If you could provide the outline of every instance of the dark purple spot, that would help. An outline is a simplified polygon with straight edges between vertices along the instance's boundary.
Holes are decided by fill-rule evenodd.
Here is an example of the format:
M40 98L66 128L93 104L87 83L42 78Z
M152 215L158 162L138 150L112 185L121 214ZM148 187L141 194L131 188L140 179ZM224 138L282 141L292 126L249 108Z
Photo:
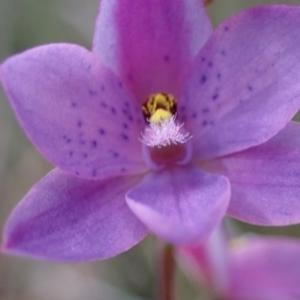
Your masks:
M224 29L224 31L229 31L229 27L227 26L225 26Z
M130 115L129 114L128 119L131 123L133 121L133 117Z
M203 62L207 59L204 57L201 58L202 62Z
M130 105L129 102L125 102L125 105L128 109Z
M119 153L113 151L112 153L115 158L118 157L119 157Z
M129 138L126 134L122 133L121 136L126 142Z
M210 68L214 65L213 64L211 60L208 64L208 65Z
M65 135L64 134L63 139L66 141L64 142L71 143L72 140L70 138Z
M105 91L105 86L103 84L101 87L101 91L105 92L103 91Z
M198 118L197 117L197 113L195 112L190 116L194 119Z
M90 89L89 92L90 96L94 96L98 93L95 91Z
M118 85L121 89L123 87L123 83L120 81L119 80Z
M207 78L204 74L201 78L201 83L205 83L207 80Z
M70 151L69 154L69 158L71 158L73 156L74 152L72 151Z
M214 101L218 99L219 95L220 94L216 93L212 96L212 100Z
M78 176L81 174L77 171L75 171L75 174Z
M221 73L217 73L217 79L220 80L221 78Z
M226 55L226 51L223 49L222 51L221 49L221 53L224 57Z
M86 143L85 140L80 140L79 143L80 145L84 145Z
M113 107L111 107L111 112L112 114L116 114L116 109Z
M106 133L104 129L100 128L98 131L101 135L105 135L105 133Z
M96 140L92 140L91 142L92 148L96 148L97 146L97 141Z
M128 74L127 77L131 82L133 78L132 74Z
M82 157L83 155L83 158L87 158L88 156L88 154L87 153L83 153Z
M169 55L165 55L163 59L164 59L165 62L169 62L170 58Z
M186 109L186 107L185 106L181 106L180 109L183 113Z
M92 176L95 177L97 176L97 171L98 170L94 169L92 171Z
M247 86L247 87L250 92L254 91L253 90L253 87L250 85Z
M128 125L125 123L123 123L123 127L124 129L128 129Z
M205 119L202 123L203 126L207 126L208 123Z
M209 112L209 108L206 107L202 109L203 114L204 113L208 113Z
M72 107L76 107L78 105L74 102L72 102L71 105Z
M80 129L82 126L82 121L80 119L77 123L77 125Z
M128 112L128 110L127 109L123 109L122 111L125 116L127 116Z
M119 170L123 173L126 171L126 168L123 167Z
M102 108L107 108L107 104L105 102L101 102L100 104Z

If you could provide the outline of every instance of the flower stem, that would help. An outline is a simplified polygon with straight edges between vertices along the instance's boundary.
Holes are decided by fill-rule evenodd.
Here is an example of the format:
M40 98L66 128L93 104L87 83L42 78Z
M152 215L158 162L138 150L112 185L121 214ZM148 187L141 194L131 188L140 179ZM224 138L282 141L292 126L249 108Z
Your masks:
M157 299L160 300L170 300L174 299L173 295L174 271L175 267L174 262L174 255L173 257L174 250L172 245L168 244L164 244L160 252L160 257L158 263L158 271L159 273L157 279L158 277L157 287L158 285L158 290Z

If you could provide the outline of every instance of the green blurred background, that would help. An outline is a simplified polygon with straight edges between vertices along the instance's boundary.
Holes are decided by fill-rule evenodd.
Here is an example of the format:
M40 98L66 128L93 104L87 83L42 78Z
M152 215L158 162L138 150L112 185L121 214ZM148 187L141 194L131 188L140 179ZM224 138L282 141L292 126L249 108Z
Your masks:
M0 255L0 300L92 300L153 299L155 292L156 251L157 247L154 237L148 237L143 242L133 249L115 258L105 261L89 263L71 264L62 264L45 262L12 256ZM64 42L80 44L90 49L93 33L93 29L98 7L98 0L0 0L0 63L9 56L13 54L38 45L56 42ZM29 189L36 182L52 168L31 145L19 127L1 89L0 90L0 227L2 229L5 221L13 208ZM242 10L253 6L277 3L295 5L300 5L300 0L281 1L263 0L216 0L207 8L215 26L231 15ZM200 292L199 288L192 285L178 269L176 279L177 299L207 299ZM247 225L234 221L235 225L243 232L255 232L265 234L276 234L300 237L300 226L295 226L276 228L263 228Z

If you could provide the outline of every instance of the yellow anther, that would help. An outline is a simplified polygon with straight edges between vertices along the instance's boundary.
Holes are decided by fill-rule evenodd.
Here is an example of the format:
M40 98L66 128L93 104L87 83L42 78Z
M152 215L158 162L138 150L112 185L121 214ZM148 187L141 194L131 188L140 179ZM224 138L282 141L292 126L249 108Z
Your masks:
M175 99L172 95L168 94L160 93L155 94L149 96L147 100L142 107L143 113L147 122L149 123L142 134L142 143L149 147L158 147L156 148L166 147L172 145L184 144L193 137L182 128L184 124L176 122L177 112L177 103Z
M167 119L171 118L172 116L171 112L168 111L160 108L161 109L157 109L155 113L151 116L149 120L151 123L155 123L156 124Z
M158 93L150 96L147 100L142 107L143 113L146 119L152 123L159 123L159 122L170 118L174 115L176 114L177 104L175 99L172 95L163 93Z

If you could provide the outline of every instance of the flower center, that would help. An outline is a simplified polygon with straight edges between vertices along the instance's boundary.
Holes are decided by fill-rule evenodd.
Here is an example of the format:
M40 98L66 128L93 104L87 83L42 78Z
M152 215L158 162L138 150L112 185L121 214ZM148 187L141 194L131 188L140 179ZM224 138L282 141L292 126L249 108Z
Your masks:
M177 101L172 95L163 93L157 93L150 96L144 104L143 103L142 109L147 125L142 135L141 141L144 145L144 149L147 146L143 153L146 154L146 160L151 161L151 165L160 166L172 163L181 163L186 162L188 156L190 157L188 148L186 144L192 137L189 133L184 130L183 124L179 124L176 120L177 114Z
M184 144L192 137L189 133L184 131L182 127L185 124L179 124L176 122L177 110L177 102L173 96L169 94L159 93L150 96L147 100L142 107L143 113L146 120L149 124L145 131L142 135L141 141L146 145L150 147L157 147L159 148L167 146L180 144Z
M159 124L160 122L168 119L175 115L177 111L177 102L173 96L169 94L162 93L158 93L150 96L147 100L142 107L143 113L147 122L148 120L150 123Z

